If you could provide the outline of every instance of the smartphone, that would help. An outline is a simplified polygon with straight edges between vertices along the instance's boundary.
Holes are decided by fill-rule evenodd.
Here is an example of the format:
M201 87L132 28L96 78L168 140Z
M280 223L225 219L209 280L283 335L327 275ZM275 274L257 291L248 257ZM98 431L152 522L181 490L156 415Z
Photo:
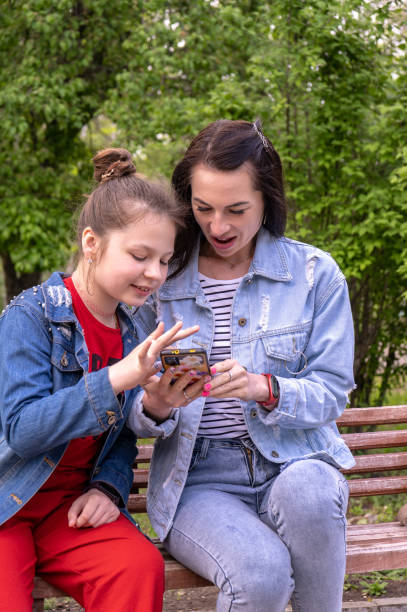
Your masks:
M206 351L203 349L188 348L190 349L166 349L160 352L161 361L164 369L173 368L174 370L174 376L170 384L172 384L179 378L187 372L191 370L195 371L197 374L191 377L191 384L199 380L204 375L210 374L210 369Z

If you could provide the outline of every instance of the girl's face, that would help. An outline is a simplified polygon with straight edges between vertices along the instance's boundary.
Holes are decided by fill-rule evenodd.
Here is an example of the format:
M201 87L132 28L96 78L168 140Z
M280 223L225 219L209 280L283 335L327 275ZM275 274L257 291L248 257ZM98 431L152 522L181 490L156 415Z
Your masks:
M93 294L93 299L98 302L99 307L107 311L116 308L118 302L123 302L130 306L139 306L143 304L147 297L165 281L168 269L168 263L173 253L176 230L174 222L166 216L148 212L144 217L129 224L125 228L111 231L105 239L101 251L102 241L96 235L95 250L99 254L94 265L94 273L91 277L91 283Z
M193 168L191 178L191 203L194 216L202 231L209 245L211 255L226 260L234 264L250 257L255 238L261 226L264 212L264 205L262 193L253 187L253 181L249 166L246 162L236 170L228 171L222 171L211 168L203 164L199 164Z

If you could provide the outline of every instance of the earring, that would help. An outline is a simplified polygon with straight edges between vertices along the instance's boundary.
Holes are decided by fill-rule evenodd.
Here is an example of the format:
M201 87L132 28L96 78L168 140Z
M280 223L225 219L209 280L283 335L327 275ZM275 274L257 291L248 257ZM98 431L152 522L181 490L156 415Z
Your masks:
M87 260L89 265L91 265L93 263L93 259L92 258L88 258L88 260Z

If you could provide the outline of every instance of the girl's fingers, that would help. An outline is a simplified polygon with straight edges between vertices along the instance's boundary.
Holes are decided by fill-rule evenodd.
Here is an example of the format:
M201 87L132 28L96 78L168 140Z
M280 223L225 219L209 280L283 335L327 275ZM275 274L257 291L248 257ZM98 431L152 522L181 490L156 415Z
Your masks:
M150 348L150 347L154 341L151 337L148 337L134 349L137 353L140 359L141 358L145 358L147 355Z
M155 330L151 333L149 337L155 339L162 335L162 334L164 330L164 323L162 322L160 322Z
M195 333L199 330L199 325L194 325L196 326L189 327L185 329L180 331L173 337L173 341L177 341L185 338Z

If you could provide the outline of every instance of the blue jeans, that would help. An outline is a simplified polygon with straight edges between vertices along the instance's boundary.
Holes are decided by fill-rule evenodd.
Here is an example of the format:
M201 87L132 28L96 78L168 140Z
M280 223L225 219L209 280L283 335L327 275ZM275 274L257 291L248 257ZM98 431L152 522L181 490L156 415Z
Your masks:
M183 491L172 528L165 542L170 553L181 562L214 583L220 590L217 603L217 612L283 612L290 598L294 612L339 612L341 608L343 584L345 569L347 486L346 480L336 468L320 460L303 460L294 462L286 466L265 460L250 441L197 438L186 486Z

